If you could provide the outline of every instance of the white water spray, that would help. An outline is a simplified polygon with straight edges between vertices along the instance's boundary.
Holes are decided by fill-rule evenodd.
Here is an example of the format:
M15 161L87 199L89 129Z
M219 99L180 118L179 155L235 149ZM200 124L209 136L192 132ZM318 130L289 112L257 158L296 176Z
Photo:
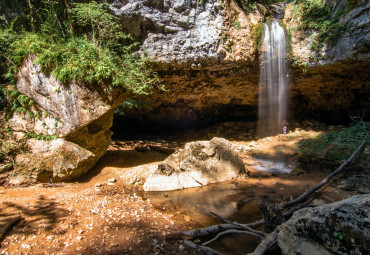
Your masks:
M259 109L259 126L258 131L260 136L272 135L281 132L282 129L281 124L286 118L287 106L287 91L288 81L287 77L286 56L285 34L283 29L277 21L273 21L270 28L266 23L264 26L264 37L262 49L262 61L260 69Z

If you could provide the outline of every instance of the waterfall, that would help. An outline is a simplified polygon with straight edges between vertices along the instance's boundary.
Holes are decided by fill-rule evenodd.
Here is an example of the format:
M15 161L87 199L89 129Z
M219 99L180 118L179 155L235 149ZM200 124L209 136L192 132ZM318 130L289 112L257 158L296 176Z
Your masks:
M259 122L258 133L260 136L273 135L281 132L282 128L281 123L286 119L287 105L287 90L288 82L287 75L286 58L285 35L284 30L277 21L273 21L270 27L266 24L264 26L264 36L262 50L262 62L260 68L259 108Z

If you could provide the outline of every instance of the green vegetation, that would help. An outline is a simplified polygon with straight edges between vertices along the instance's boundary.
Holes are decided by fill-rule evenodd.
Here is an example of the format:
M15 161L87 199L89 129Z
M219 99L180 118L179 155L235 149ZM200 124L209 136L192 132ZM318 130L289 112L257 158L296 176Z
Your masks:
M22 139L18 141L16 140L12 131L6 124L3 116L0 116L0 163L10 163L14 162L14 157L22 151L26 150L26 148L25 144L26 140Z
M263 22L259 22L256 26L253 27L251 35L253 42L254 52L260 52L262 45L262 39L264 28L264 24Z
M32 119L34 118L34 114L32 110L34 106L34 101L27 96L23 94L22 94L14 87L10 86L6 88L1 89L6 96L10 105L12 106L7 109L6 110L6 119L10 119L12 117L13 113L22 113L28 116L28 117Z
M63 84L68 83L74 80L86 85L99 86L107 86L122 88L130 92L147 95L158 82L157 76L149 69L147 59L135 56L133 51L137 44L131 42L131 37L122 32L122 28L117 19L107 11L106 5L94 2L82 4L76 4L72 9L57 1L38 0L38 17L30 10L32 29L8 27L0 30L0 44L3 60L6 59L8 70L6 77L9 81L14 83L18 68L28 56L33 55L37 56L36 63L41 65L43 72L51 73Z
M39 134L31 133L27 133L24 138L27 139L33 138L37 140L41 140L48 141L54 140L59 137L57 136L59 135L53 135Z
M315 33L311 47L312 50L318 51L322 49L326 44L330 47L336 44L341 34L348 28L348 24L340 22L340 18L344 15L346 11L344 10L338 12L333 15L330 9L330 5L323 0L294 0L293 3L293 11L296 19L300 19L302 24L298 29L302 29L306 31L307 35L308 36Z
M344 239L343 238L343 234L340 232L335 232L337 231L333 232L333 236L334 238L338 238L340 240Z
M229 52L231 53L232 51L232 42L230 38L228 38L226 34L221 34L220 39L221 43L224 45L224 49Z
M344 128L338 132L329 132L325 134L317 136L315 139L304 139L298 144L300 152L305 156L311 157L315 157L319 156L325 159L332 160L346 160L358 147L361 143L365 136L370 130L370 122L364 122L360 121L348 128ZM367 143L366 148L370 148L370 137L367 137ZM367 155L368 159L370 159L370 155Z
M135 109L146 109L150 110L151 108L149 103L145 102L141 102L133 99L130 99L124 102L116 108L114 114L116 115L123 116L125 115L127 111L131 111Z
M234 21L232 24L234 27L240 30L241 28L240 22L238 21Z
M254 10L255 8L255 3L261 4L264 5L268 5L280 2L282 2L282 0L237 0L236 2L241 6L244 11L244 12L248 13Z

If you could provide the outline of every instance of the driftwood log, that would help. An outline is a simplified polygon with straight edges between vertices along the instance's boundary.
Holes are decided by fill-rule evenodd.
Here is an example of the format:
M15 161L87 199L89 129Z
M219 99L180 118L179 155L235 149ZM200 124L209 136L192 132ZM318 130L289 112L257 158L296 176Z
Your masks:
M334 171L326 177L317 185L305 192L297 198L288 202L272 205L265 204L261 206L265 219L248 224L242 224L235 222L231 222L216 213L211 212L209 213L225 222L225 224L214 225L204 228L190 230L175 234L171 234L171 237L189 239L184 241L185 245L206 254L222 254L214 250L205 246L221 237L221 236L229 234L248 234L260 238L261 242L257 247L254 252L248 255L262 255L277 242L278 235L281 223L285 222L294 212L303 208L311 206L311 200L306 200L319 190L335 176L343 171L345 167L353 160L360 151L364 148L368 135L367 133L362 142L353 154L342 164ZM274 231L267 235L266 233L252 229L252 228L264 224L274 228ZM200 245L194 243L188 240L208 236L213 236L217 235L210 240ZM287 211L283 211L285 208Z
M17 223L22 219L21 216L19 216L12 218L8 219L6 224L0 229L0 240L2 240L2 239L5 234L11 227Z

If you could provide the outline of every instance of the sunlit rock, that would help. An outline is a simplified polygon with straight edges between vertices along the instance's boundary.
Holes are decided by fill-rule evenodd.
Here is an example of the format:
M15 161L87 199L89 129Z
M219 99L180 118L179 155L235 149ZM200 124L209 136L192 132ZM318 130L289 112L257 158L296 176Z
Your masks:
M173 154L160 164L158 165L157 169L147 180L144 185L144 190L149 191L158 191L173 190L201 186L222 181L245 177L248 175L242 160L237 155L232 145L228 140L220 138L214 138L210 141L199 141L188 143L181 149L177 152Z
M28 142L28 147L32 153L25 153L18 156L15 163L14 172L10 179L11 184L31 181L63 181L73 179L88 171L106 151L111 141L112 132L110 131L113 121L113 111L116 106L123 102L128 95L122 91L112 90L107 87L89 86L74 82L67 84L62 84L53 77L42 72L40 66L34 63L35 57L30 57L19 70L17 88L20 92L30 97L36 103L32 109L34 116L33 118L24 114L14 114L9 126L15 131L31 134L37 139L46 140L60 138L53 141Z

